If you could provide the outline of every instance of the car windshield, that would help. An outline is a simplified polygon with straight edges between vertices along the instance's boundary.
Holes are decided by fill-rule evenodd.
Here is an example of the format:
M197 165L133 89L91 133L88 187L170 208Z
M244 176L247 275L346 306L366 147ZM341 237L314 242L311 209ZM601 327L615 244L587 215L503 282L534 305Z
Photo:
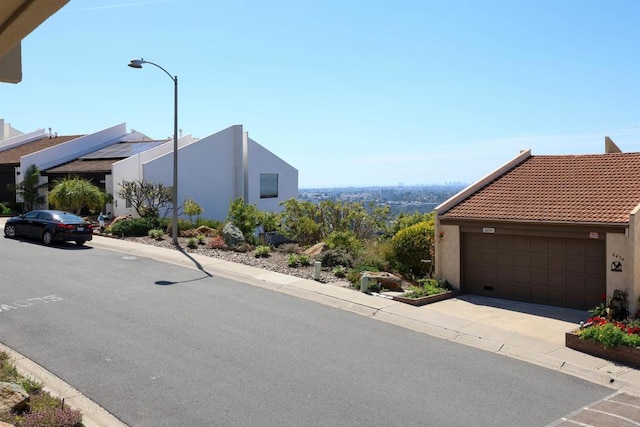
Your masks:
M66 212L60 212L55 214L55 218L65 223L81 223L85 221L80 217L74 214L73 214Z

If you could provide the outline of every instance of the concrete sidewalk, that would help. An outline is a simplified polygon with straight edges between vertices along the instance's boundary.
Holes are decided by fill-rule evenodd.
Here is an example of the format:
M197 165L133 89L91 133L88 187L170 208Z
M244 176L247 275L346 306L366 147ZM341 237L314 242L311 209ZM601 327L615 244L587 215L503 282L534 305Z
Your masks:
M640 397L640 371L581 353L564 346L565 332L577 328L580 321L586 319L588 312L466 295L420 307L416 307L392 300L388 295L370 295L332 284L325 284L204 256L96 235L89 245L97 248L125 253L131 256L150 258L228 278L313 301L434 336L528 362L571 375L623 392ZM21 361L18 367L27 366L27 372L45 384L49 390L63 397L68 404L82 410L87 419L86 426L122 425L105 411L42 368L33 366L22 356L14 354L14 359ZM4 219L0 217L0 227L4 227Z

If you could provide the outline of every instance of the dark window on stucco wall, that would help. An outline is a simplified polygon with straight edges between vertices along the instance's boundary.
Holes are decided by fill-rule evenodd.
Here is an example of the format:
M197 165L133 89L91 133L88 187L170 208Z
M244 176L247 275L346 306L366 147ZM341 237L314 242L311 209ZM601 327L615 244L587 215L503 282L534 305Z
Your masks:
M260 174L260 198L278 198L278 174Z

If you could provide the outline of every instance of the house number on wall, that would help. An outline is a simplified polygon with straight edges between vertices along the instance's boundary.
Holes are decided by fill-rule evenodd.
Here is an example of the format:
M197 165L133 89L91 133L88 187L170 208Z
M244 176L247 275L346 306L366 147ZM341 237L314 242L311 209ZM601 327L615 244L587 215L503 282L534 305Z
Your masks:
M618 272L622 272L623 270L623 265L624 257L618 254L614 253L612 255L614 259L611 264L611 271Z
M485 233L495 233L495 229L494 228L486 227L482 229L482 232Z

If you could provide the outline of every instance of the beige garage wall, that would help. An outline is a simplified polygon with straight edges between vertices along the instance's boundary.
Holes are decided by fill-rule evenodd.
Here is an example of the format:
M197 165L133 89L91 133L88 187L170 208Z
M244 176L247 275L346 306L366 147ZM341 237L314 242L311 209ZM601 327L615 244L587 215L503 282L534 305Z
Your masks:
M614 290L620 289L631 293L631 287L630 272L633 268L633 261L629 253L629 247L630 239L625 234L619 233L607 233L606 238L606 288L607 296L612 297Z
M436 230L436 277L447 280L453 287L460 289L461 284L460 245L460 227L452 225L442 225L438 224Z
M628 275L630 282L629 300L630 304L630 310L632 314L637 313L640 308L640 230L640 205L633 210L630 216L629 239L629 252Z

